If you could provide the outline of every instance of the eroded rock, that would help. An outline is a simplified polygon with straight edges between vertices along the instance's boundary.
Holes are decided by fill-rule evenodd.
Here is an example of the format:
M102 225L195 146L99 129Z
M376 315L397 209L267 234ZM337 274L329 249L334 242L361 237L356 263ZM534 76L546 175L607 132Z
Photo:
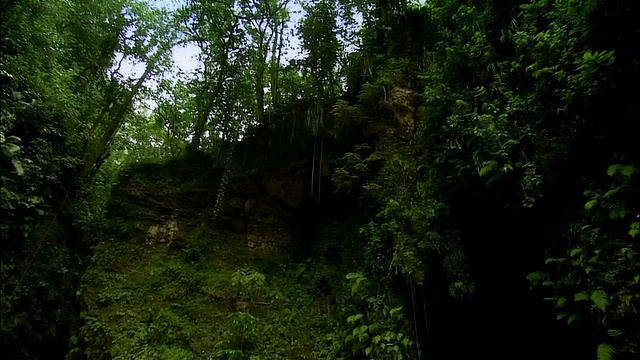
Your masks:
M178 223L177 219L169 219L160 224L151 225L147 231L146 240L147 245L159 244L165 244L170 245L175 238L177 237L179 229Z
M411 90L399 87L396 87L391 90L385 103L386 107L392 111L404 137L408 139L413 135L415 129L414 106L416 99L415 92Z
M229 220L225 220L226 225L246 233L247 246L251 249L275 249L289 245L291 241L293 228L295 224L296 210L300 208L303 200L304 183L301 175L295 172L277 171L271 171L242 176L236 175L230 185L230 191L225 208L225 215L222 219L242 219L243 224L241 226Z

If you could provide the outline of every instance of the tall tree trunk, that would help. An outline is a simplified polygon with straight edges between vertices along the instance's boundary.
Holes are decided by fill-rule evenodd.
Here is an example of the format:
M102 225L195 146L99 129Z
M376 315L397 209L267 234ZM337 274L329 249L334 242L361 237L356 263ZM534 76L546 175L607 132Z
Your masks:
M272 104L272 109L275 110L278 105L279 99L279 91L278 87L280 58L282 45L282 39L281 28L283 28L279 19L273 21L272 33L274 34L274 39L272 44L271 59L271 77L270 88Z
M264 62L261 61L256 70L256 85L255 83L256 89L256 115L258 123L265 124L264 117L264 71L265 69Z
M314 193L315 173L315 165L317 141L317 137L314 137L314 143L312 163L312 168L310 186L310 194L312 197Z
M268 43L270 39L265 42L265 30L260 32L258 47L258 60L256 68L255 83L256 89L256 113L257 121L261 124L265 125L264 112L264 81L266 66L266 61L268 54Z

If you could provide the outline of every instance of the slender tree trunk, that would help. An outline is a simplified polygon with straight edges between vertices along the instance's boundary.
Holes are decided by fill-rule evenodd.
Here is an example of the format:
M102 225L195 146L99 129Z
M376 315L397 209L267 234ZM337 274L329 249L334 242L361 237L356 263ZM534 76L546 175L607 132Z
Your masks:
M294 117L291 133L289 144L290 145L292 144L295 132L296 122L296 117Z
M271 59L271 81L270 88L272 104L272 111L275 110L278 105L279 99L279 92L278 85L279 75L279 66L281 49L282 43L280 30L281 26L279 20L274 20L273 23L272 31L274 35L274 39L272 44Z
M218 75L211 91L209 91L207 81L205 81L201 103L206 102L205 105L199 106L197 123L196 123L194 135L188 149L195 152L199 148L209 116L213 110L215 101L220 95L223 89L225 80L227 76L227 71L229 59L229 53L234 43L234 38L238 23L237 17L236 20L229 33L229 38L225 41L221 56L220 65L218 71L217 70Z
M314 145L312 163L312 169L310 185L311 185L310 195L313 196L314 192L315 172L315 165L317 137L315 138L314 139Z
M320 200L321 192L321 187L322 171L323 151L323 138L321 138L320 149L320 156L318 168L318 200Z
M111 117L111 121L102 135L94 148L90 149L85 158L84 164L82 172L82 176L93 174L97 171L107 156L107 149L109 144L117 131L125 121L126 116L131 109L134 98L141 88L144 82L156 66L156 61L150 60L144 72L130 91L123 104L117 108L116 113Z
M263 80L264 76L264 63L262 62L258 66L256 73L256 115L258 123L265 124L264 117L264 84Z
M89 134L94 134L101 125L103 125L104 118L117 100L117 88L119 85L112 79L109 85L108 90L107 100L98 116L94 121L89 131Z

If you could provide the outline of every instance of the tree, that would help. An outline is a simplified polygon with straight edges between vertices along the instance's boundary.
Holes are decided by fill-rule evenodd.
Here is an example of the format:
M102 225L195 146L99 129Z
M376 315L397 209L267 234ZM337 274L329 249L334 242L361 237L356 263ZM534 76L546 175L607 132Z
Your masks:
M71 234L73 220L71 202L84 182L79 176L82 171L90 122L110 95L110 84L105 75L111 65L127 22L123 14L124 1L6 1L0 10L0 96L0 136L3 150L10 149L10 160L0 163L0 215L2 307L2 324L0 336L4 354L14 358L64 356L64 350L55 345L66 341L70 320L75 312L73 299L83 266L79 258L88 246L82 238Z
M245 0L239 3L243 21L243 26L249 38L251 63L253 69L255 82L256 118L259 124L265 125L269 122L265 118L265 83L267 79L267 70L271 68L270 81L270 92L272 99L272 108L276 104L278 93L279 64L283 43L282 37L288 17L287 5L290 0L269 0L265 1ZM269 62L269 53L272 53Z
M307 15L300 25L299 30L302 40L302 48L308 54L303 61L303 70L309 78L309 91L306 95L310 100L310 107L308 111L307 122L313 133L318 134L326 117L325 107L333 104L337 97L340 86L336 73L338 59L341 52L341 45L337 37L337 14L336 10L329 1L323 0L306 5Z
M195 94L196 111L197 117L194 127L194 133L189 148L193 151L197 150L200 145L201 141L214 110L220 110L221 99L224 95L223 91L234 76L232 63L241 59L238 55L243 36L240 27L240 20L235 11L235 1L192 1L183 11L183 20L187 35L187 41L194 41L200 49L200 61L202 65L199 75L192 82Z
M90 128L87 155L84 160L82 175L87 176L95 173L109 155L108 147L117 132L133 109L134 102L147 80L152 76L158 74L167 63L169 50L174 46L175 38L175 32L170 27L171 23L166 12L150 9L145 3L132 3L124 17L128 19L128 25L122 29L123 34L120 62L110 75L109 84L110 91L101 111ZM121 67L125 61L145 63L144 72L136 79L122 80Z

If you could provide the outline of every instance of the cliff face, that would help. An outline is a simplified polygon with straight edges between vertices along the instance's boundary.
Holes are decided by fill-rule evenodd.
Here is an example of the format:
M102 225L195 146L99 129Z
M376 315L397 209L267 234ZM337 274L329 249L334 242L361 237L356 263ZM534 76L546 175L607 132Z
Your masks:
M228 184L217 217L213 222L221 172L205 165L175 164L139 166L126 170L109 206L104 239L97 245L83 284L84 324L70 354L86 353L90 358L144 358L155 359L248 358L252 355L270 354L270 358L297 359L308 358L321 344L319 340L328 330L327 314L332 311L322 260L303 259L300 263L293 262L295 243L310 240L300 238L300 224L304 224L304 171L286 166L250 171L234 169L228 174Z
M247 247L252 250L276 250L291 244L294 226L297 222L304 197L303 171L294 169L283 168L248 172L241 169L231 169L228 178L229 185L222 196L220 205L216 204L220 173L214 172L198 179L202 175L195 172L190 175L182 174L183 178L167 179L157 182L138 177L130 179L125 178L121 185L116 191L116 198L110 210L117 218L129 221L138 235L145 234L145 240L148 245L157 244L169 245L184 238L186 233L200 222L208 222L208 226L222 231L228 231L243 238ZM214 206L220 206L220 212L216 215ZM158 167L159 173L171 170ZM186 177L191 177L197 180L191 180Z
M302 172L288 169L281 169L262 172L254 174L248 174L244 172L237 172L230 175L228 193L225 197L224 207L221 216L221 225L242 234L249 249L258 250L272 250L285 247L291 243L295 225L302 205L304 185Z

